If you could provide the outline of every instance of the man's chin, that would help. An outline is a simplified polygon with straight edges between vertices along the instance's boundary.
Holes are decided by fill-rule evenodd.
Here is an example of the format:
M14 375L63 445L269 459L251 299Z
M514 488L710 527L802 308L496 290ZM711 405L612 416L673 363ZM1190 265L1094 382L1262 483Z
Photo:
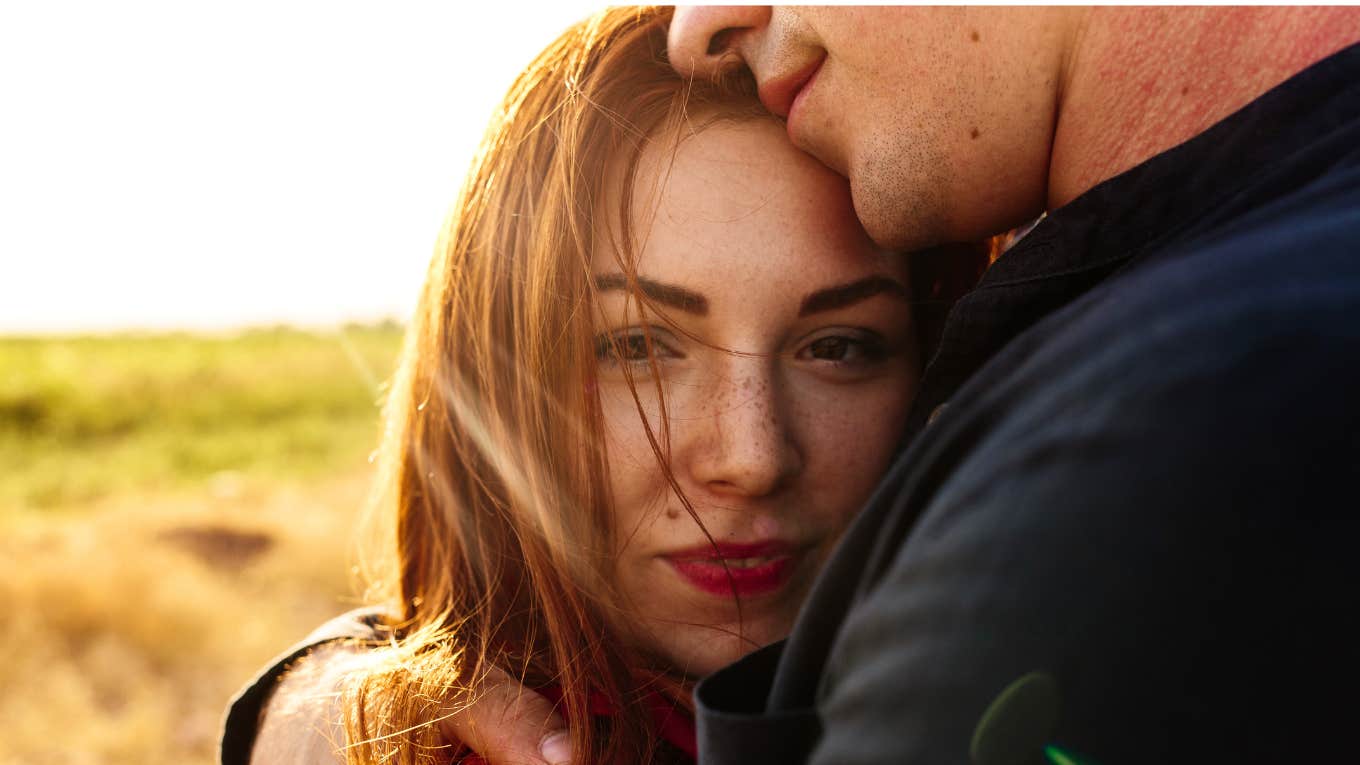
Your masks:
M869 237L878 248L898 252L911 252L939 244L945 240L930 229L924 217L912 222L910 216L874 203L875 199L861 208L860 197L854 197L854 210Z
M852 177L851 185L854 210L867 234L879 248L890 251L907 252L925 249L948 241L942 219L936 206L929 203L929 199L921 196L908 197L897 201L889 195L867 191L856 185Z

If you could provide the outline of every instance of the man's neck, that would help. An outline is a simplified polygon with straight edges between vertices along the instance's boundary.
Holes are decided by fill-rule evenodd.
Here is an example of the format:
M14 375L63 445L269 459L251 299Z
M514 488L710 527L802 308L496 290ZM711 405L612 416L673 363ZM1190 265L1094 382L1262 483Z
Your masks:
M1069 44L1049 170L1048 208L1062 206L1091 187L1197 135L1295 73L1360 39L1360 8L1096 8L1088 12Z

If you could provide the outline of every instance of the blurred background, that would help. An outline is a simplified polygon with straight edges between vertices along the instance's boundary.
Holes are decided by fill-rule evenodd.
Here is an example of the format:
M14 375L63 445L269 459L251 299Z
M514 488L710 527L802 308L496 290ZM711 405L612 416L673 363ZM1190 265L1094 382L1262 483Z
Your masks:
M50 2L0 5L0 480L0 764L213 763L220 715L230 694L260 666L323 620L356 604L353 527L369 488L380 400L440 224L491 111L522 66L568 25L596 5L313 2Z

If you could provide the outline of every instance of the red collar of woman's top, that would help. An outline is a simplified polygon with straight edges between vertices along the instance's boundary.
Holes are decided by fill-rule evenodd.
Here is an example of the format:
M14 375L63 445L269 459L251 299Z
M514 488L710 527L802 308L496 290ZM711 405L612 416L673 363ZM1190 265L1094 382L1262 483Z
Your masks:
M671 700L656 691L649 691L639 700L647 708L660 738L692 760L697 760L697 746L695 722L691 714L679 707ZM615 716L617 709L604 694L592 691L587 700L587 707L590 714L603 717ZM543 696L555 704L560 704L564 696L560 686L553 685L535 689ZM461 765L487 765L482 758L474 754L461 759Z

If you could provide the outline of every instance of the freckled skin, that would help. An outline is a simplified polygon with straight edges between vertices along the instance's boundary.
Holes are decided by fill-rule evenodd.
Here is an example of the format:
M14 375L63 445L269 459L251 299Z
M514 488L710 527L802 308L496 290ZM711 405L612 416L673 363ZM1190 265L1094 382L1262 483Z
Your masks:
M614 577L634 616L628 625L636 640L676 667L694 674L705 674L787 634L814 576L891 461L916 381L918 365L908 304L884 294L847 306L800 317L801 300L810 293L877 275L908 285L905 260L876 248L853 216L845 180L791 146L777 121L757 120L713 125L682 141L673 165L645 154L638 190L654 188L656 167L669 167L659 198L639 193L642 211L659 201L655 215L636 215L646 246L637 263L639 276L700 293L709 302L706 316L666 307L651 325L669 422L670 471L709 533L720 542L782 541L797 549L789 585L771 595L743 598L739 615L735 600L698 591L673 570L667 554L708 544L702 531L667 484L651 450L620 368L602 361L598 376L618 541ZM616 334L639 326L638 313L621 292L600 296L596 332ZM811 353L819 339L860 338L865 331L884 338L884 354L869 362L868 345L857 339L854 352L837 363ZM659 407L645 364L634 368L643 407L660 437ZM617 269L612 252L594 257L596 275Z

